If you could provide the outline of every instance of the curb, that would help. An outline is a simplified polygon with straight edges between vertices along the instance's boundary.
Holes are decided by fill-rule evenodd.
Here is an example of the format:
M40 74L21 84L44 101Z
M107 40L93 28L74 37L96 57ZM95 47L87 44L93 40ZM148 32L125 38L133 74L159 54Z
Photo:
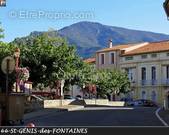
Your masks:
M168 127L169 125L160 117L159 112L161 109L162 108L158 108L155 113L155 114L160 121L161 121L164 126Z

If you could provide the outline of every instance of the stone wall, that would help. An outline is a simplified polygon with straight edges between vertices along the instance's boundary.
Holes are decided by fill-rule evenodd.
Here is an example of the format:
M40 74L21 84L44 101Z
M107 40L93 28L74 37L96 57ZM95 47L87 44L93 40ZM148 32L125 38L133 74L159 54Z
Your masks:
M82 106L89 105L96 105L111 106L123 106L126 104L122 101L112 101L110 102L109 100L105 99L95 99L97 100L93 99L85 99L84 102L81 102L83 103L78 105L84 105ZM75 100L65 99L63 100L44 100L44 108L56 108L62 106L71 105L69 104L73 105L74 101Z

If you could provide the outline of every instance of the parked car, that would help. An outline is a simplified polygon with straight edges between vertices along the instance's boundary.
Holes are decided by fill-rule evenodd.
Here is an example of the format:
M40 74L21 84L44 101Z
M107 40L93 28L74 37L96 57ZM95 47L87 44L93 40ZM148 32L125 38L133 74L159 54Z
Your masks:
M133 99L131 98L123 98L119 101L124 101L126 106L133 106L134 104Z
M81 100L82 99L81 95L77 95L76 98L77 100Z
M136 100L129 102L128 103L129 106L142 106L153 107L157 107L157 104L154 102L150 100L143 99L140 99Z
M150 100L146 100L142 99L143 105L144 106L153 107L157 107L157 104L154 102Z

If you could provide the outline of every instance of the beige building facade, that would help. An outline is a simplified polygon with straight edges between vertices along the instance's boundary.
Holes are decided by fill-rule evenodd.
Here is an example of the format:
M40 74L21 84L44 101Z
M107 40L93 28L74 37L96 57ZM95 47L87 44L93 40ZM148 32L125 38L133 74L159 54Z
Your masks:
M107 68L117 68L127 72L129 80L130 80L131 84L131 88L132 92L130 93L132 98L135 99L148 99L153 101L166 108L169 108L169 41L156 42L150 43L147 42L143 43L133 44L113 46L111 40L110 43L109 48L103 49L96 52L96 68L100 69Z

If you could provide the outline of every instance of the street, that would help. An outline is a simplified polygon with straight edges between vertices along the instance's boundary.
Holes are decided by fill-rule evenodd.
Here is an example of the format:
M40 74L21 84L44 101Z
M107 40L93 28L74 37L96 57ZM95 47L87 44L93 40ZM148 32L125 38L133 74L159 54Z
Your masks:
M87 107L85 108L80 110L65 112L59 112L41 116L42 117L36 117L29 119L25 120L25 124L31 122L32 122L37 126L163 126L163 125L156 116L155 112L157 108L149 108L143 107L131 108L121 107L117 108L113 107Z

